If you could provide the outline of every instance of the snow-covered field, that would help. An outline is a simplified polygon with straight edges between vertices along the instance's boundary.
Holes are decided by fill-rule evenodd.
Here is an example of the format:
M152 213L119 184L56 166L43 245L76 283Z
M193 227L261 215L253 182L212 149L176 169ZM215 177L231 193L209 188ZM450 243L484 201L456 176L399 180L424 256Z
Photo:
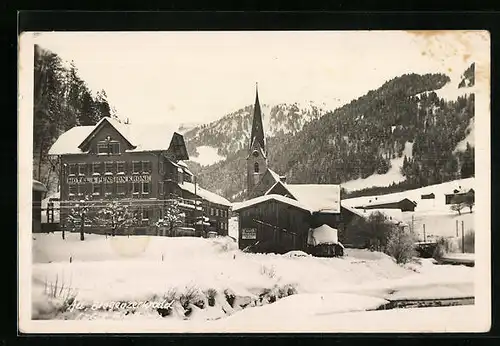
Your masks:
M450 209L450 205L445 205L445 194L450 194L456 189L463 191L467 191L470 189L476 189L474 178L468 178L424 187L417 189L377 196L366 196L342 200L343 205L354 207L387 200L392 201L400 200L406 198L416 202L417 204L414 212L403 212L403 221L410 225L413 225L415 231L423 241L423 232L425 224L426 238L429 240L436 236L455 237L457 221L459 228L459 236L461 236L461 223L464 222L464 232L471 230L475 230L475 213L466 208L461 211L461 215ZM421 195L435 193L435 199L421 199Z
M202 166L206 166L209 165L214 164L225 159L225 157L218 154L218 149L213 147L207 146L200 146L196 148L196 149L198 153L198 156L190 156L190 161L196 162Z
M341 319L341 314L373 309L393 298L461 297L474 296L473 268L462 266L436 265L430 260L423 260L401 267L385 254L363 250L347 249L345 258L318 258L307 255L299 256L242 253L230 238L174 238L141 236L108 238L97 235L86 235L85 241L80 241L77 233L69 233L63 241L60 233L33 235L32 298L33 313L37 318L74 319L150 319L168 321L167 328L176 327L202 329L212 326L213 330L236 329L244 324L249 328L282 328L280 316L286 320L326 322L330 329L334 320ZM201 308L191 304L192 313L186 320L179 305L173 314L162 318L154 308L140 310L127 314L123 311L96 311L75 309L50 315L51 306L60 306L60 297L48 298L46 293L56 284L75 293L77 302L89 307L96 302L151 301L174 291L181 294L191 289L204 293L211 289L216 292L214 305ZM256 304L263 293L284 288L293 288L293 293L269 304ZM230 307L224 292L230 292L236 303ZM379 325L374 321L373 328Z

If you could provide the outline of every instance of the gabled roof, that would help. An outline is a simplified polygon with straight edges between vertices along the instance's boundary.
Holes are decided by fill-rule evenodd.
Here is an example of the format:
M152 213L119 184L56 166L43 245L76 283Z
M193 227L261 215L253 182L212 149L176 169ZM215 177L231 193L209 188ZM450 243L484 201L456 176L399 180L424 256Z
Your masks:
M201 187L197 183L196 188L196 195L210 202L230 207L232 206L232 203L223 197L216 194ZM178 186L183 190L187 191L195 195L195 184L188 182L184 182Z
M121 124L121 123L114 119L109 117L104 117L98 121L91 131L78 146L82 151L86 147L90 141L94 138L96 134L98 134L101 129L105 124L109 124L118 132L131 148L135 148L135 147L130 140L128 135L128 130L129 130L126 126Z
M407 200L416 206L418 204L406 197L403 198L399 197L383 196L376 196L370 199L369 199L368 203L360 204L361 205L356 205L356 208L361 208L373 206L382 205L393 203L399 203L404 201Z
M318 212L322 212L339 213L341 204L340 197L340 185L326 184L288 184L280 181L278 175L278 181L266 192L266 196L277 184L281 184L290 194L294 199L307 206L311 210Z
M80 154L87 153L88 150L83 151L79 146L92 134L103 121L108 121L126 140L132 144L134 148L126 151L129 152L157 151L165 151L169 149L174 134L180 135L170 125L154 124L121 124L117 121L107 117L106 120L101 119L99 123L93 126L76 126L61 135L52 146L49 151L49 155Z
M282 203L290 205L308 212L311 213L313 212L306 206L296 200L290 198L275 194L270 194L268 195L260 196L249 200L233 204L233 211L238 211L270 200L274 200Z

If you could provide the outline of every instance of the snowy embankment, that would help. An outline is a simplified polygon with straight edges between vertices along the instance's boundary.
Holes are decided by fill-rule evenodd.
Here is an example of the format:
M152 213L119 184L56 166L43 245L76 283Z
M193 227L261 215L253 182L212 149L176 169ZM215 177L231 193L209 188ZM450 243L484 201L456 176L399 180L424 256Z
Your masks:
M364 179L358 179L349 181L342 183L342 187L349 191L354 191L372 187L383 187L391 185L393 183L398 183L404 181L405 177L401 174L400 170L403 164L404 156L408 158L412 158L412 153L413 143L407 142L404 149L402 156L391 160L391 166L388 172L384 174L374 174Z
M404 268L384 254L362 250L347 249L345 258L317 258L310 256L299 257L283 255L241 253L230 238L203 239L199 238L173 238L138 236L130 237L107 237L88 234L84 242L78 241L78 234L70 233L62 241L60 233L34 235L33 245L32 292L34 316L38 318L58 318L81 319L100 318L123 319L143 317L156 319L167 318L171 321L187 318L192 321L217 319L246 314L271 315L270 309L302 311L306 314L316 315L372 309L385 303L396 293L399 298L406 295L473 296L473 268L458 266L437 266L427 261ZM91 311L90 306L95 302L151 301L166 299L173 293L180 297L180 303L173 304L173 311L163 318L154 308L130 311ZM77 301L88 308L69 311L61 308L60 297L48 299L47 293L57 282L58 286L72 291ZM263 309L258 306L273 303ZM214 299L210 304L210 291ZM183 305L182 296L188 301ZM54 306L59 306L54 313Z
M225 157L218 154L218 149L213 147L207 146L200 146L196 148L198 154L197 156L191 155L190 157L190 161L196 162L202 166L206 166L214 164L220 161L225 160Z

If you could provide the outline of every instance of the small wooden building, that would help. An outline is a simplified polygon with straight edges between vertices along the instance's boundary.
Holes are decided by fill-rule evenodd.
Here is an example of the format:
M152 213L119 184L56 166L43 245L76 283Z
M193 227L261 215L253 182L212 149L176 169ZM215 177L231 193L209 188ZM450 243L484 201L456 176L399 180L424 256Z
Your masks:
M417 203L407 198L399 198L392 200L380 199L380 201L374 200L366 204L356 206L356 208L361 209L399 209L404 212L409 211L414 211L417 205Z
M48 191L44 184L36 180L33 180L32 193L32 232L41 232L42 227L41 226L41 202L43 195Z

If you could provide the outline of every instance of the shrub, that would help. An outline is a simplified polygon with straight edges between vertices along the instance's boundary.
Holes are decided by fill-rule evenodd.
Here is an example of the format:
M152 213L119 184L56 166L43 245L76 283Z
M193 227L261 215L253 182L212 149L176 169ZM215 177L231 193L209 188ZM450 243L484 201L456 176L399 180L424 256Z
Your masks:
M441 259L446 253L455 252L457 248L456 244L452 239L448 238L441 237L437 240L437 244L433 254L433 258L437 260Z
M274 266L269 267L265 265L261 265L260 271L261 275L264 275L269 277L270 278L274 278L276 275L276 271Z
M187 315L189 315L191 311L191 307L190 306L191 304L199 307L202 308L204 307L204 303L202 298L201 298L199 290L193 284L192 286L186 287L185 291L179 295L179 302L186 312ZM199 302L201 301L202 303Z
M234 307L234 302L236 298L236 296L232 290L228 289L227 289L223 291L225 292L224 293L226 300L231 307Z
M410 231L402 230L394 228L390 233L387 240L387 244L385 249L385 253L391 256L395 259L398 264L404 264L408 262L417 255L415 247L416 237L414 233Z
M205 294L206 294L208 302L208 305L212 307L215 306L215 299L217 292L215 289L211 288L207 290Z

